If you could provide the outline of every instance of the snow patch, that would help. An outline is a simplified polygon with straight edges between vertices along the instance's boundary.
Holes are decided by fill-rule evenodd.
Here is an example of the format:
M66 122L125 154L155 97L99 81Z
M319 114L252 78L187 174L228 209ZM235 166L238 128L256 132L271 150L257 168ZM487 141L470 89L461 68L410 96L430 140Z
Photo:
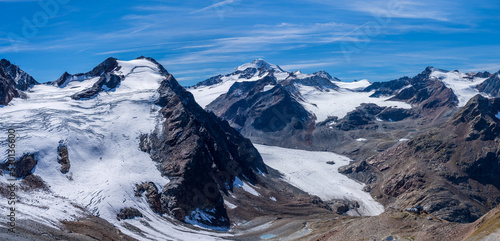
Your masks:
M235 181L233 182L233 186L238 188L242 188L245 191L251 194L256 196L260 196L260 195L250 184L246 183L245 183L240 179L237 177L235 177Z
M366 79L364 79L362 80L350 82L334 81L333 83L341 88L347 89L355 91L360 91L366 88L371 85L371 82Z
M226 200L224 200L224 204L225 204L227 208L232 209L236 208L237 206L233 204Z

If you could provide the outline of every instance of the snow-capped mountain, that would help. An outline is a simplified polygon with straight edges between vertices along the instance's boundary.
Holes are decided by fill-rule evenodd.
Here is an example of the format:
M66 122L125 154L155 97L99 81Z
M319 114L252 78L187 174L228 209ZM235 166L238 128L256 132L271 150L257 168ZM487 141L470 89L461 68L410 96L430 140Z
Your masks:
M218 185L210 173L223 171L230 162L240 168L240 172L226 173L229 179L223 184L232 189L232 180L238 176L243 182L252 181L255 185L257 169L265 173L266 169L259 154L250 142L215 117L203 111L194 101L191 95L180 87L173 76L154 60L142 57L131 61L122 61L110 58L97 67L103 70L80 78L68 78L60 85L35 85L25 99L15 99L1 110L1 130L14 129L19 139L16 147L18 152L32 157L31 165L25 165L23 157L17 161L17 168L26 168L23 173L36 175L47 188L36 195L54 196L54 202L43 199L49 208L45 209L28 205L37 200L29 197L29 192L23 195L21 212L25 219L48 218L44 224L59 228L61 220L75 220L86 215L97 215L123 230L125 234L138 238L137 234L124 227L129 224L141 231L146 239L160 239L178 237L189 229L175 226L172 221L162 218L161 214L167 214L182 221L227 228L229 224L220 194L205 197L201 204L193 199L195 187L201 190L208 184ZM68 205L73 202L76 206L68 209L66 215L58 210L60 205ZM117 216L125 216L131 210L136 214L125 221L117 221ZM147 221L130 219L136 216L147 217ZM193 234L194 240L198 236L205 240L210 236ZM2 183L8 183L6 175L2 175ZM74 98L84 92L86 98ZM6 152L2 152L2 160L7 160ZM118 81L113 82L113 76L118 76ZM226 186L220 186L221 190L226 190ZM2 146L8 145L2 140ZM161 231L154 228L161 226Z
M494 95L497 74L491 74L487 72L471 73L461 73L457 71L447 71L431 67L426 68L423 72L413 77L404 77L391 81L371 83L367 80L343 82L323 71L310 74L305 74L299 71L288 72L275 65L265 63L261 60L257 60L250 64L245 64L237 68L235 72L224 76L213 77L188 89L203 106L228 122L255 143L264 143L286 147L296 147L311 150L328 150L347 154L354 158L365 158L388 147L380 148L372 145L378 145L374 140L378 139L377 129L391 130L404 129L386 141L395 144L413 134L407 130L419 129L423 126L432 126L443 122L477 93L487 96ZM240 78L241 71L247 71L254 74ZM362 134L359 130L369 130ZM488 82L491 87L484 88ZM273 74L279 71L279 76ZM356 140L369 140L362 142ZM259 121L264 119L268 122Z
M286 149L267 146L258 146L266 155L264 160L251 142L217 116L204 110L196 103L192 94L179 85L173 76L154 59L141 57L128 62L109 58L88 73L74 75L66 73L57 81L32 86L25 98L15 98L0 110L0 129L14 129L17 137L15 169L18 203L18 228L31 235L71 228L72 233L84 232L79 228L83 220L91 220L87 225L100 228L93 231L111 239L113 233L122 239L157 240L216 240L250 233L230 230L262 215L280 214L285 206L287 214L301 213L304 208L316 213L362 215L378 215L384 208L362 190L363 186L337 173L329 182L309 183L320 181L304 177L312 173L326 175L325 169L335 172L338 165L350 163L350 159L338 155L295 150L296 155L302 156L301 163L310 156L317 156L317 163L306 173L268 171L266 160L276 168L284 168L287 162ZM284 88L277 85L274 75L265 75L259 85L266 93L269 83L289 101L294 100ZM0 163L0 189L9 186L9 162ZM332 183L345 183L345 187L336 190ZM66 238L80 240L69 233L63 232ZM326 163L333 158L337 162L336 167ZM1 208L9 209L6 201L0 203ZM255 82L237 82L241 87ZM8 160L7 152L2 152L2 160ZM2 139L0 145L7 146L7 139ZM312 194L326 199L326 203ZM303 109L303 115L310 115ZM271 68L263 64L261 68ZM15 83L10 77L11 86Z
M371 94L358 92L372 84L366 80L350 82L343 82L324 71L319 71L312 74L305 74L299 71L289 72L285 71L276 65L270 64L261 59L239 66L235 72L224 76L220 75L203 81L188 89L193 94L200 105L206 107L220 96L227 93L234 84L238 82L254 82L262 79L267 76L274 76L275 82L270 84L262 90L271 90L274 85L279 85L285 88L291 96L312 114L316 116L317 121L323 121L329 116L336 116L341 118L354 109L362 103L376 103L383 106L398 106L404 108L410 108L408 104L387 101L389 97L375 98L370 98ZM211 111L221 112L211 107Z

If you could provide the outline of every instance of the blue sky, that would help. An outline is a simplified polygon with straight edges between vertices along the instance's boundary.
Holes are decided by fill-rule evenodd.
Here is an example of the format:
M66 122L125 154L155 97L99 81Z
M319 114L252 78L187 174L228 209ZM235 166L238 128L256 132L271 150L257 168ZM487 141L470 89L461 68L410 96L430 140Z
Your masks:
M274 1L248 0L228 0L184 1L162 0L89 0L85 1L67 0L0 0L1 11L0 42L0 58L5 58L18 65L41 82L55 80L65 71L72 73L86 72L108 57L115 57L126 61L142 55L155 58L184 85L190 85L214 75L230 73L238 66L257 58L262 58L287 70L301 70L307 73L323 70L345 81L367 78L371 81L385 81L407 75L412 76L422 71L427 65L449 70L474 71L499 71L500 65L500 1L489 1L397 0L384 1L374 0L327 1L313 0L278 0Z

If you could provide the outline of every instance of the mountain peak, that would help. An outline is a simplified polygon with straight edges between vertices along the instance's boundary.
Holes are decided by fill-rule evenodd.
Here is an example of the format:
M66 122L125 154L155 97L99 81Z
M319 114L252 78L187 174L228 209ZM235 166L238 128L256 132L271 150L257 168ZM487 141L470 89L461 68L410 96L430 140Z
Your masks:
M16 88L22 91L24 91L30 88L35 85L39 84L35 79L17 66L13 64L9 61L5 59L1 59L0 62L0 68L2 68L5 73L14 81L15 85Z
M271 64L261 58L258 59L256 59L251 63L247 63L242 65L237 68L237 71L244 71L247 69L252 68L260 70L268 71L269 70L273 70L277 72L286 72L277 65Z
M144 59L142 60L147 60L155 64L160 70L162 74L169 75L168 71L158 62L153 58L151 57L140 56L140 57L135 58L138 60Z

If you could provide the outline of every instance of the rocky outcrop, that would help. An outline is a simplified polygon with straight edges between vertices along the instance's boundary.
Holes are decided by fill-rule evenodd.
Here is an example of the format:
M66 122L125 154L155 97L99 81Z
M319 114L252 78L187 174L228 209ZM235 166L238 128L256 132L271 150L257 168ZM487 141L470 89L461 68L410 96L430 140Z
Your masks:
M479 91L488 95L492 97L500 97L500 71L491 76L483 82L476 87Z
M285 85L298 84L306 86L310 86L315 87L319 89L326 90L332 89L333 90L340 88L331 81L341 81L338 79L333 77L329 74L327 72L323 71L316 72L310 75L303 75L300 71L296 71L290 73L288 77L284 80L279 83Z
M38 162L35 158L35 154L25 154L14 162L15 163L10 163L8 162L1 164L1 169L10 173L9 175L10 175L16 178L23 179L32 174L34 169L36 166Z
M371 172L375 173L376 177L366 181L370 184L368 188L375 197L387 205L391 204L403 208L421 205L426 211L446 220L458 222L472 222L496 206L500 203L500 179L497 175L500 171L500 151L498 143L500 139L500 119L496 116L500 109L500 99L487 99L478 95L469 101L465 107L446 123L439 128L418 136L409 141L375 156L367 161L370 166L359 171Z
M58 163L61 164L61 173L65 174L69 172L70 168L70 161L68 155L68 151L67 146L61 143L58 147Z
M118 67L118 63L116 58L110 57L90 71L86 73L70 74L66 72L59 78L57 80L50 82L46 83L63 88L71 81L82 81L86 79L102 76L106 74L110 73Z
M104 62L100 64L91 71L85 74L69 75L66 73L58 80L53 83L60 87L66 86L68 82L76 80L82 80L95 77L99 77L99 80L90 87L80 92L76 93L71 96L72 99L79 100L89 99L94 97L102 91L111 91L118 87L125 76L117 75L111 72L119 70L120 66L118 64L117 59L113 58L107 58Z
M160 96L156 103L162 107L161 112L165 118L161 128L153 133L141 137L141 149L149 153L154 161L158 163L161 173L169 178L170 182L163 189L160 195L161 207L158 212L164 212L184 221L196 219L197 214L201 212L208 214L213 218L196 220L204 225L222 227L229 227L230 222L223 204L223 194L231 191L236 177L242 180L255 184L259 183L256 172L268 172L260 155L249 140L243 137L226 122L211 113L205 112L195 101L192 94L179 85L175 78L156 62L165 78L159 89Z
M142 213L137 209L135 208L128 207L120 210L120 211L117 215L117 219L120 220L132 219L136 217L143 217Z
M78 100L88 99L92 98L98 94L100 92L104 90L112 90L119 86L120 82L124 79L124 76L121 76L110 73L104 73L99 79L93 86L80 92L76 93L70 97L73 99Z
M416 118L420 116L410 109L406 109L389 107L381 107L375 104L362 104L353 111L349 112L345 117L337 121L336 128L346 131L357 129L365 129L367 125L374 124L378 121L401 121L408 118Z
M136 196L140 196L144 194L149 205L152 210L160 214L165 213L162 207L160 200L160 194L157 187L154 183L150 182L146 182L148 183L137 184L136 186L135 193Z

